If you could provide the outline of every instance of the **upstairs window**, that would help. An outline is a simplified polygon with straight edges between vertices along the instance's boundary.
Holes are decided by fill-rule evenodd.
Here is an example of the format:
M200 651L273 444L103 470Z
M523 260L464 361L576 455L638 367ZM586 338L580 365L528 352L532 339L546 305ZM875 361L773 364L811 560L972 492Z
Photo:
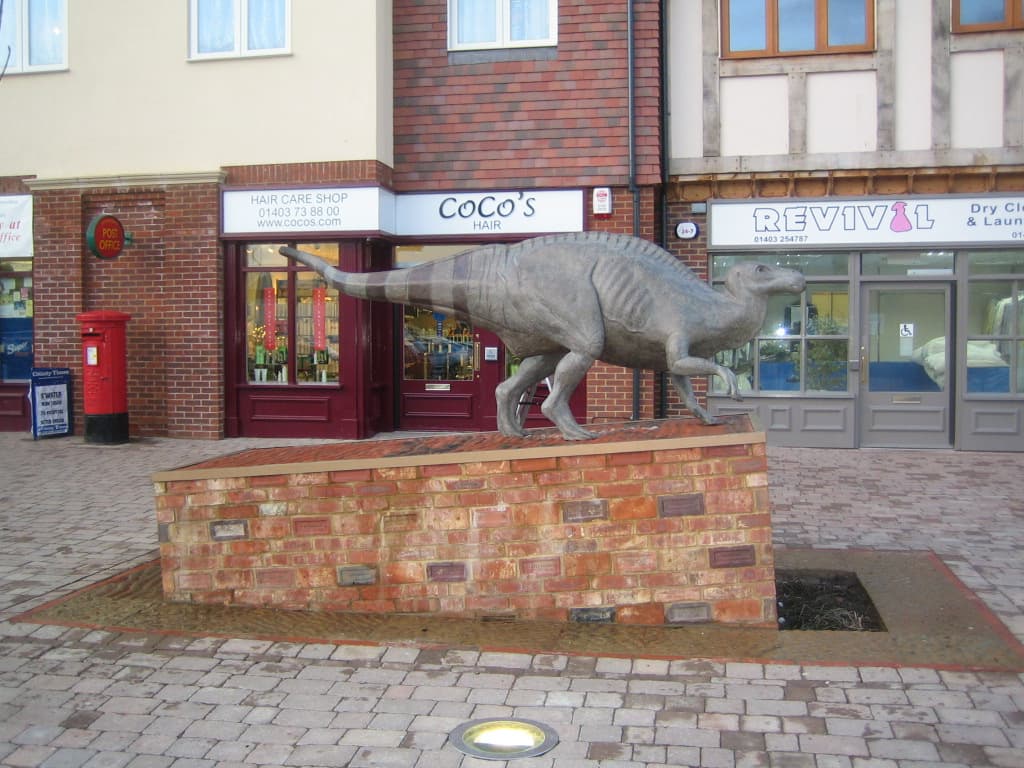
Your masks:
M721 0L722 56L726 58L747 58L870 51L874 49L874 0Z
M8 74L67 69L68 54L67 43L67 0L5 0L0 21L0 72L5 69Z
M194 59L271 55L290 52L290 0L190 0L190 57Z
M1024 28L1024 2L1020 0L953 0L953 32L967 32L1018 29Z
M449 22L449 50L469 50L549 46L557 44L557 0L449 0L448 16Z

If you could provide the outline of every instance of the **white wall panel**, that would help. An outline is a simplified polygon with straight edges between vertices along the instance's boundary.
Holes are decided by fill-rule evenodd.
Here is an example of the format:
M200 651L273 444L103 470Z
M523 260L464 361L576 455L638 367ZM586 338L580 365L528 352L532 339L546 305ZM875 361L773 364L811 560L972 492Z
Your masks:
M721 80L720 92L721 106L721 155L726 156L787 154L789 150L788 83L786 76L758 76L754 77L734 77Z
M967 148L1000 147L1003 143L1004 95L1004 63L1002 50L954 53L951 57L951 91L950 98L951 120L951 142L953 147Z
M873 151L877 148L877 113L876 74L870 71L860 72L834 72L808 74L807 79L807 150L810 154Z
M915 150L930 149L932 142L931 129L932 99L931 0L901 0L896 6L896 38L893 52L895 71L895 149L900 150Z
M703 96L701 3L693 0L675 0L669 4L668 16L669 30L668 61L668 93L670 116L670 152L673 157L701 157L703 153L703 123L704 101Z

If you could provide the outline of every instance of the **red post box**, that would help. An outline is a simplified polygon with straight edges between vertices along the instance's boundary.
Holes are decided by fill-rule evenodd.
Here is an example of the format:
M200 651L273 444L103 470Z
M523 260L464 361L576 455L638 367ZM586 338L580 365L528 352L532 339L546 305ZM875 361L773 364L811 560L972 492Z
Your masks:
M76 319L80 323L83 361L83 404L86 442L112 444L128 442L129 438L129 421L127 403L127 378L126 325L132 316L116 311L102 310L78 314Z

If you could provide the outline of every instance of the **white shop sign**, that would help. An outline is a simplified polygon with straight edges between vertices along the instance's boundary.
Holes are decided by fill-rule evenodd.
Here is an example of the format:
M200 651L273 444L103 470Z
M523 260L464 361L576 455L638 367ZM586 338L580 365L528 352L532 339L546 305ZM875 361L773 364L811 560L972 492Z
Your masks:
M804 200L710 201L709 206L709 249L790 249L803 247L842 246L895 247L911 245L1004 244L1024 242L1024 196L966 196L875 198L833 198Z
M397 234L406 236L557 233L582 232L584 220L584 200L582 190L536 191L504 191L401 195L397 199Z
M31 195L14 195L10 196L0 196L0 258L31 258L33 254L33 199Z
M232 190L223 192L223 234L247 234L293 232L328 232L341 231L364 232L390 231L393 227L394 195L377 187L337 187L331 188Z
M401 236L489 235L580 232L584 224L584 200L582 190L535 190L397 195L377 187L339 187L333 188L226 190L223 194L223 233L254 235L263 233L376 232Z

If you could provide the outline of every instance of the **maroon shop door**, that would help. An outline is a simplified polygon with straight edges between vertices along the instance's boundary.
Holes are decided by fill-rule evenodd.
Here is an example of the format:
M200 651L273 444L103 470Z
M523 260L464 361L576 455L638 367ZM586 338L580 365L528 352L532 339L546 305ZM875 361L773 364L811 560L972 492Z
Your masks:
M282 242L230 244L228 273L234 284L228 286L228 336L235 341L228 350L226 436L349 438L363 438L379 430L393 428L387 387L391 377L391 361L373 353L375 318L390 317L374 310L369 303L343 296L315 273L278 254ZM377 261L389 259L389 252L350 242L298 243L293 246L316 254L347 271L357 272L371 270Z
M518 362L510 356L499 338L488 331L473 328L468 322L422 307L406 306L402 308L403 324L400 393L400 429L414 431L493 431L497 429L495 389ZM539 404L548 391L544 383L537 387L534 406L530 409L527 428L553 426L540 412ZM585 386L580 386L570 402L574 414L580 422L585 420Z
M403 324L400 393L400 426L402 430L447 431L491 431L496 429L496 409L493 393L501 379L504 362L503 348L499 339L487 331L473 329L467 322L423 307L407 306L402 308Z

